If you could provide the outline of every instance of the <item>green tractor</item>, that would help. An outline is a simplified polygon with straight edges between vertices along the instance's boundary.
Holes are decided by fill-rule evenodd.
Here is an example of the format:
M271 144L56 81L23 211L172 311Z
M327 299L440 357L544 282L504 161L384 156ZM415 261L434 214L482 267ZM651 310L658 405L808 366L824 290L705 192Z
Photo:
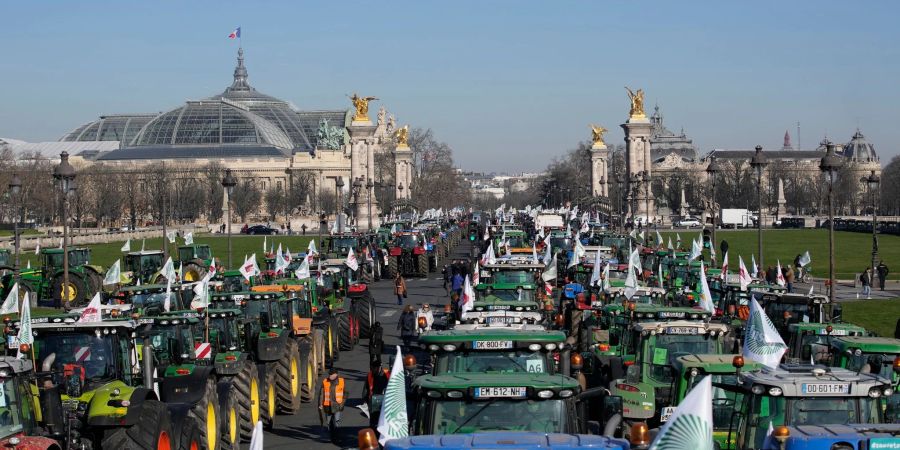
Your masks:
M190 282L200 281L205 275L214 262L217 269L221 267L219 260L213 256L212 252L208 244L192 244L178 247L178 260L183 268L183 282Z
M894 423L900 422L900 393L895 389L900 387L900 339L868 336L842 336L833 338L830 345L832 351L831 366L845 368L855 372L876 374L891 381L895 388L891 395L885 399L886 403L884 412L887 419Z
M131 283L149 284L152 283L161 284L165 284L166 280L160 271L165 263L163 251L158 250L141 250L143 251L130 252L125 255L124 270L131 273Z
M868 332L862 327L847 323L818 323L803 322L799 323L791 323L788 327L789 339L786 340L788 347L784 362L797 364L812 363L827 363L830 359L831 342L836 338L846 336L866 336Z
M38 306L53 306L57 304L73 307L84 306L97 291L101 290L104 271L102 267L91 264L91 250L86 248L68 248L68 255L69 270L68 275L68 289L64 289L64 254L62 249L55 248L41 250L41 265L39 269L28 270L20 272L20 295L35 293ZM3 283L8 286L12 285L11 276L7 276Z
M149 284L143 285L125 286L110 294L110 303L131 306L130 310L132 314L136 313L142 316L149 316L160 315L165 311L166 285ZM187 310L190 306L190 298L193 294L192 286L179 284L175 284L171 286L170 304L169 311L176 311Z
M0 277L2 277L9 273L12 273L14 270L14 262L11 255L10 251L6 249L0 249Z
M10 356L0 356L0 390L3 394L3 400L0 406L0 415L3 419L3 424L0 428L0 445L4 448L17 448L39 450L59 450L61 441L69 441L62 433L52 435L39 428L39 422L44 422L41 411L49 411L51 404L59 404L59 395L53 403L49 396L41 396L39 404L34 392L35 378L32 361L28 359L20 359Z

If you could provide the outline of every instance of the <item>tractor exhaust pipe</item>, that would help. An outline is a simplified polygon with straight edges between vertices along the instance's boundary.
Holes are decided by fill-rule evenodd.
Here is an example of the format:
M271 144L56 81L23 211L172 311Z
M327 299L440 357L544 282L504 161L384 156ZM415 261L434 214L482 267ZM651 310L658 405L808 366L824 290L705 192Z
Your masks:
M142 357L142 363L143 383L148 390L155 391L154 387L155 383L153 357L153 352L151 342L149 338L143 338Z

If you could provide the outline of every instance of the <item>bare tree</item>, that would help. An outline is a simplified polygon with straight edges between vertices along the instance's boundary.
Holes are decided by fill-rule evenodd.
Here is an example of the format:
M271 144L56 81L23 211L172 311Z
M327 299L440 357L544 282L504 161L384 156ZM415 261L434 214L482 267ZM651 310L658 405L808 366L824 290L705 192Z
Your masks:
M262 193L254 180L246 178L240 180L233 190L231 197L231 201L235 211L242 222L246 222L246 217L250 214L258 211L260 202L262 198Z
M879 214L886 215L900 215L900 156L895 156L883 169L881 173L880 196L880 209Z

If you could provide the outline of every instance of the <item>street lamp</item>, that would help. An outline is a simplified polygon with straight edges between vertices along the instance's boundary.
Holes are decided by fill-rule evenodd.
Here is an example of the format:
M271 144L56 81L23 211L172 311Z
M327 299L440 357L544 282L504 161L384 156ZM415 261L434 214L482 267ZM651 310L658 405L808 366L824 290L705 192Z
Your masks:
M14 201L14 249L15 253L14 258L14 278L15 282L19 282L20 250L20 241L18 223L20 218L19 214L20 208L20 204L19 195L21 191L22 184L18 174L14 174L8 185L9 190Z
M69 283L68 216L67 205L68 207L68 196L77 190L75 180L77 175L75 170L68 160L69 156L68 152L64 151L60 154L60 163L54 168L53 177L56 181L63 195L62 201L63 241L63 284L60 294L60 299L65 298L65 307L68 307L72 298L71 287ZM54 301L54 307L60 307L61 306Z
M762 146L758 145L755 148L756 154L751 158L750 165L756 173L757 177L758 211L758 219L757 221L758 237L759 269L765 271L763 251L762 224L763 220L762 201L762 174L768 164L767 158L765 156L762 152Z
M226 169L224 177L221 182L226 194L227 218L227 235L228 257L228 268L232 268L232 239L231 241L232 234L231 225L232 227L230 198L237 183L236 179L233 175L231 169Z
M353 224L359 227L357 214L359 203L359 195L361 190L364 185L362 181L361 177L357 177L352 184L352 190L353 202L356 207L353 210Z
M375 183L371 179L366 182L367 194L367 199L368 221L368 230L372 231L373 227L372 220L372 204L371 200Z
M289 167L285 169L285 174L288 175L288 183L287 196L288 200L286 201L284 206L285 210L285 216L292 212L294 199L294 191L293 170ZM289 217L287 221L290 221Z
M343 191L344 183L343 179L340 175L335 182L335 220L337 225L338 232L341 232L343 227L341 226L340 219L340 215L343 208Z
M877 217L878 199L880 179L873 169L868 177L864 178L870 194L872 203L872 212L873 216L872 229L872 283L873 287L877 271L875 269L877 255L878 251L877 232Z
M624 178L622 174L618 173L615 178L616 182L617 190L617 198L619 221L619 229L621 233L624 233L624 217L625 215L623 209L625 204L625 200L627 195L627 189L624 188Z
M707 173L711 180L712 190L711 206L713 211L713 220L711 238L712 236L712 249L713 261L715 261L715 247L717 244L716 233L718 216L717 218L718 206L716 199L716 192L717 178L718 174L722 172L723 168L716 158L713 156L706 170Z
M644 187L645 207L646 215L646 223L647 233L645 236L645 245L647 240L649 237L649 229L651 221L650 216L649 200L651 177L647 171L642 171L642 179Z
M829 205L828 209L829 217L829 297L831 304L834 304L835 298L835 270L834 247L834 228L833 191L834 183L838 171L843 163L842 159L835 154L835 145L829 141L825 142L827 150L826 154L821 160L819 168L826 175L828 183L828 199Z

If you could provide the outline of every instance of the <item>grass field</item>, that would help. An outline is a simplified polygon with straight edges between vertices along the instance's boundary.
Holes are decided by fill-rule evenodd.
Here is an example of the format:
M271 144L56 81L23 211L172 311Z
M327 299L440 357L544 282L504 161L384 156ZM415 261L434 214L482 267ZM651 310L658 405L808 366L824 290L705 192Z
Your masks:
M20 236L27 235L34 235L41 234L37 230L28 228L30 229L23 229L19 230ZM0 237L12 237L14 233L14 230L0 230Z
M763 245L766 265L774 265L779 258L783 265L793 262L796 256L808 250L812 259L812 273L814 277L828 277L828 230L806 229L803 230L763 230ZM871 253L872 241L870 233L835 232L836 278L841 279L851 279L865 268L871 265ZM753 230L718 230L716 235L718 241L726 240L729 245L729 264L736 269L738 263L737 257L741 254L748 269L751 263L749 255L757 253L757 232ZM900 236L879 235L879 260L883 259L890 270L888 279L900 280ZM690 240L696 238L700 231L680 232L683 246L690 250ZM666 242L671 235L674 244L676 236L674 232L661 232ZM656 236L652 231L650 236Z
M857 301L843 303L843 311L844 321L860 325L870 330L875 331L878 335L886 337L893 337L898 318L900 318L900 298L892 298L894 299Z
M245 255L256 254L261 266L263 262L263 247L264 237L268 248L273 244L277 250L279 242L284 247L288 248L294 253L301 251L305 252L309 242L314 236L255 236L233 235L232 239L233 257L233 266L238 266L243 262ZM92 250L92 263L108 268L115 260L123 257L124 253L120 251L125 241L119 241L111 243L86 246ZM227 264L227 237L216 235L203 235L193 238L196 244L209 244L214 256L218 257L223 264ZM147 239L144 243L144 249L149 250L156 249L161 251L163 238ZM26 252L21 255L23 267L29 260L33 268L39 266L38 257L31 252ZM142 240L132 240L131 245L131 251L141 250ZM171 255L177 251L175 244L169 244L169 251ZM176 243L183 246L183 240L179 238Z

